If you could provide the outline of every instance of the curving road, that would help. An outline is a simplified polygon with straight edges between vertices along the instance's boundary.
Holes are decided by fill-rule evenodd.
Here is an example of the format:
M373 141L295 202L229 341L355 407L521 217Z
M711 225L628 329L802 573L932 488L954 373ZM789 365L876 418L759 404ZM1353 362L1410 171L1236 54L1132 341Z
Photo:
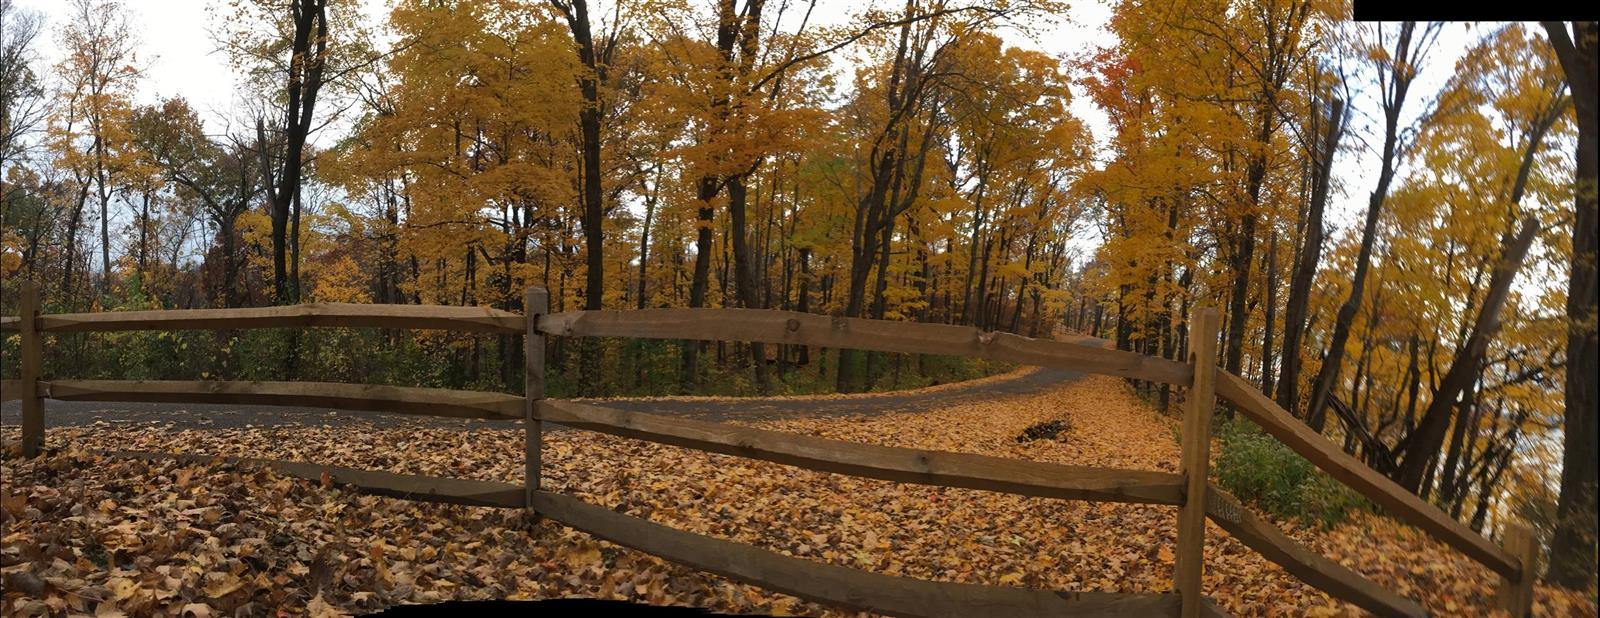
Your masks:
M964 403L1035 394L1082 377L1083 373L1051 368L1040 368L1011 377L966 385L957 385L930 392L892 392L848 396L704 399L624 399L598 400L602 405L635 411L714 421L862 415L960 405ZM385 413L341 413L322 408L286 407L254 405L81 402L45 400L46 427L86 426L98 423L119 424L170 424L173 429L228 429L275 426L372 424L379 426L413 425L419 422L449 426L509 426L519 421L460 420ZM9 401L0 406L0 425L20 425L20 402Z

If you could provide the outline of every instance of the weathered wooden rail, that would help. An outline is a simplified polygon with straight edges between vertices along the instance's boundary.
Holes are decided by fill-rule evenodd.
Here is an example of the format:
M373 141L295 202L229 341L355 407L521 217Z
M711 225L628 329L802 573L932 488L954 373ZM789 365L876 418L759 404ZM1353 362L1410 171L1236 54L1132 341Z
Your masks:
M720 575L819 602L897 616L1041 616L1222 615L1200 590L1206 519L1310 585L1382 616L1426 616L1421 606L1298 544L1208 480L1211 413L1216 396L1228 401L1271 435L1391 513L1440 539L1502 575L1501 606L1523 616L1530 610L1534 549L1523 528L1509 527L1505 537L1515 552L1501 548L1335 448L1242 379L1216 369L1216 311L1204 308L1191 319L1191 356L1185 363L1075 343L1041 340L956 326L841 318L768 310L713 309L547 312L545 290L528 290L525 315L474 307L318 304L265 308L40 315L36 287L24 284L20 317L0 317L0 329L21 335L21 379L0 383L0 398L22 400L23 455L36 456L43 446L43 400L233 403L305 406L486 419L525 420L525 484L415 476L304 463L243 459L237 462L269 466L286 475L310 479L330 478L363 491L413 500L505 508L526 508L594 536ZM877 574L790 557L749 546L665 527L539 488L544 422L620 436L827 472L900 482L1062 499L1179 506L1179 526L1173 594L1126 594L1059 592L926 581ZM642 413L544 398L544 336L748 341L984 358L1146 380L1187 387L1179 474L1041 463L959 453L871 445ZM366 327L462 330L526 335L526 395L367 385L293 382L43 380L41 363L44 333L177 329L242 329L279 327ZM124 452L126 456L211 460L211 456Z

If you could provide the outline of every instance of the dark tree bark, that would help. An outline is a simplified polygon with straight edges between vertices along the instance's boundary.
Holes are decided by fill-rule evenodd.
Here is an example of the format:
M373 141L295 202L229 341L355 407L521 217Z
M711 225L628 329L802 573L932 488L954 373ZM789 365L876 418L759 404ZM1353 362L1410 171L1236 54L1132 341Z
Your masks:
M1416 22L1404 22L1388 66L1382 99L1385 129L1378 184L1371 194L1349 296L1338 311L1327 355L1315 382L1306 418L1311 429L1320 433L1325 423L1326 403L1338 381L1345 348L1352 324L1361 304L1378 222L1394 175L1399 129L1399 117L1423 51L1429 45L1421 40L1413 47ZM1431 29L1422 33L1426 39L1432 34Z
M810 271L810 264L812 249L808 247L801 247L799 251L799 265L800 271L796 310L802 313L809 313L810 286L812 277ZM801 345L798 351L798 364L805 366L810 364L810 345Z
M1458 469L1462 462L1464 442L1470 442L1473 436L1468 435L1477 423L1478 405L1477 399L1478 389L1482 381L1482 368L1481 365L1473 382L1466 390L1460 402L1456 407L1455 419L1442 463L1439 483L1440 491L1438 503L1452 507L1452 517L1458 516L1459 504L1457 490Z
M744 22L740 18L734 0L718 0L718 22L715 45L722 63L722 79L731 84L736 80L735 51L742 50L742 69L747 71L758 43L760 17L763 5L762 0L747 0ZM709 284L715 210L711 203L730 182L743 180L740 175L727 175L720 172L704 174L696 181L697 217L696 261L691 284L690 307L704 307ZM730 235L737 233L740 237L734 250L736 276L748 268L744 234L744 195L742 184L737 201L730 194L729 213L738 208L737 221L731 223ZM686 393L693 389L697 380L700 343L684 341L682 359L683 374L682 391ZM709 104L719 118L726 120L734 113L730 94L718 93ZM743 302L745 285L742 278L735 287ZM765 390L764 370L757 383Z
M1437 456L1448 427L1450 413L1456 406L1463 392L1476 378L1478 369L1490 342L1500 328L1500 314L1514 279L1539 229L1536 219L1530 216L1522 222L1520 232L1504 239L1500 258L1491 277L1488 291L1465 344L1458 348L1450 366L1440 383L1417 429L1405 439L1400 466L1393 477L1396 482L1413 493L1419 493L1429 460Z
M1346 128L1347 113L1342 100L1334 99L1327 106L1327 116L1317 115L1317 119L1326 122L1326 126L1320 134L1311 154L1314 165L1312 188L1298 260L1295 267L1285 308L1281 362L1276 399L1280 406L1292 412L1299 409L1299 379L1302 338L1305 331L1311 286L1320 260L1324 236L1323 213L1328 200L1331 170L1335 153Z
M1248 202L1241 218L1231 264L1234 274L1229 302L1227 334L1224 343L1224 368L1238 375L1242 368L1244 333L1249 311L1246 306L1249 291L1250 273L1255 257L1256 230L1263 186L1268 168L1272 137L1276 132L1279 117L1278 102L1288 77L1305 56L1299 47L1301 31L1309 16L1310 2L1289 3L1286 13L1279 15L1276 6L1259 12L1266 35L1261 40L1262 57L1256 62L1246 64L1256 73L1252 77L1260 86L1254 96L1255 130L1252 152L1246 164L1246 194Z
M149 250L148 239L151 215L150 210L153 190L143 190L141 194L141 199L136 257L136 279L140 284L142 290L144 286Z
M848 317L861 317L866 308L865 300L869 275L884 249L885 231L912 202L912 198L899 198L894 188L906 182L906 165L913 159L907 153L911 121L921 107L924 89L928 86L924 63L931 41L931 29L912 39L912 26L918 19L915 0L907 0L903 12L896 51L885 93L888 117L873 141L868 157L871 184L858 203L853 223L848 287L844 314ZM840 349L835 389L845 393L853 390L853 350ZM923 136L911 182L920 184L921 172L934 139L931 119L930 126ZM908 193L914 196L916 191L914 186Z
M104 292L109 290L111 275L111 263L109 255L110 240L108 222L108 214L111 189L108 185L110 172L105 165L107 154L104 140L96 138L94 144L96 159L95 163L96 171L95 175L97 194L99 199L102 267L100 290ZM97 125L94 130L98 135L103 129ZM100 125L100 119L96 116L94 123Z
M734 254L734 264L736 287L741 305L746 308L762 308L757 299L757 282L751 258L745 218L747 194L742 177L732 177L728 183L730 220L732 228L730 232ZM749 346L755 370L757 391L764 394L770 391L770 380L767 369L764 344L752 341Z
M1597 226L1597 182L1600 178L1600 97L1597 72L1600 68L1597 39L1600 35L1596 22L1575 23L1570 35L1565 23L1543 22L1571 88L1578 128L1572 249L1567 304L1567 329L1563 468L1549 575L1552 582L1579 589L1594 582L1597 533L1597 475L1600 471L1599 435L1600 382L1594 378L1600 370L1600 346L1597 342Z
M1266 271L1267 282L1264 292L1265 314L1262 348L1262 376L1261 380L1263 393L1270 397L1274 388L1273 365L1273 336L1276 314L1278 279L1277 264L1278 234L1275 226L1270 235L1267 258Z
M708 291L714 214L710 201L720 189L716 178L702 178L697 185L697 197L700 205L697 209L696 222L697 228L696 245L696 255L690 287L689 308L704 307L706 295ZM697 383L700 341L683 341L682 346L682 380L681 393L691 393Z
M604 287L603 232L602 228L603 210L600 121L601 107L599 85L605 78L606 67L598 52L592 35L587 0L573 0L569 3L551 0L565 18L576 45L580 61L586 70L579 79L580 90L584 103L579 120L582 158L583 208L580 220L585 238L586 265L585 310L597 310L602 308Z
M290 297L295 303L301 299L300 255L300 239L303 186L296 187L292 204L289 242L290 248L289 264L290 268L289 279ZM298 330L291 331L292 335L297 336Z
M582 207L580 222L585 240L586 275L584 293L584 310L598 310L603 308L604 284L603 228L604 208L601 159L601 124L602 104L599 87L605 78L615 39L607 40L604 50L597 48L592 32L587 0L549 0L566 21L574 41L583 71L579 78L579 89L584 103L579 115L582 192ZM582 376L582 395L598 395L600 350L596 341L585 339L580 344L580 372Z
M264 179L270 207L275 302L280 304L294 302L289 283L288 250L292 206L299 194L302 181L304 150L312 125L318 95L323 84L328 42L328 25L326 13L326 0L291 0L289 5L293 26L293 33L290 43L291 58L287 83L283 122L283 157L275 175L269 170ZM266 144L263 123L258 119L258 140ZM261 156L268 156L264 148Z
M78 262L77 245L77 239L90 185L84 179L78 178L79 191L68 219L66 241L65 246L66 250L62 288L63 294L70 302L74 294L73 284L74 272Z

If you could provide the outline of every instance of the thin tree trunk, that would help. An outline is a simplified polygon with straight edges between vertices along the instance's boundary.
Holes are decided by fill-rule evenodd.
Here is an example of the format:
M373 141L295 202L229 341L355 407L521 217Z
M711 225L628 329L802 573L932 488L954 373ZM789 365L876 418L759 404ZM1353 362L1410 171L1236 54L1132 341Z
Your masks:
M1407 439L1401 464L1393 478L1398 484L1416 494L1422 486L1425 461L1438 453L1447 428L1449 415L1462 393L1476 377L1476 370L1481 363L1489 343L1499 330L1501 310L1509 293L1509 289L1539 229L1537 220L1530 216L1522 222L1521 229L1516 236L1505 238L1501 257L1491 278L1488 292L1466 343L1459 348L1418 427Z
M142 192L141 208L136 265L136 278L140 285L141 290L143 290L146 276L148 255L148 239L150 223L150 206L152 199L152 192L148 190Z
M1458 470L1464 450L1463 444L1467 439L1468 431L1475 425L1477 405L1476 399L1477 387L1481 382L1482 368L1480 367L1477 377L1465 392L1460 403L1455 406L1455 418L1440 474L1439 484L1440 490L1439 503L1444 504L1453 504L1453 517L1459 509L1459 505L1456 485Z
M299 302L301 298L301 277L300 273L301 249L300 241L302 200L302 187L296 187L292 207L290 237L290 302Z
M1350 328L1361 303L1377 226L1394 174L1399 128L1399 116L1412 80L1415 76L1414 56L1409 51L1416 22L1406 22L1402 25L1396 51L1390 64L1389 91L1382 94L1385 128L1378 182L1370 197L1349 296L1338 311L1327 354L1314 384L1310 405L1307 411L1307 424L1315 431L1320 433L1325 423L1325 409L1327 399L1337 383Z
M292 0L291 9L293 28L290 51L291 55L283 129L284 137L282 165L274 180L269 170L265 178L270 206L275 302L279 304L291 301L288 263L288 234L292 203L299 194L302 179L304 150L311 129L315 107L322 84L329 40L325 0ZM263 123L258 119L258 134L263 160L268 157Z
M1274 388L1273 365L1273 332L1276 316L1278 277L1276 256L1278 251L1278 234L1275 224L1270 234L1266 268L1265 311L1265 320L1263 331L1261 377L1262 392L1270 398Z
M797 297L797 310L801 313L810 313L809 303L811 278L810 267L810 261L812 249L808 247L804 247L799 250L799 263L800 273ZM798 365L807 366L810 362L810 354L809 345L800 345L798 352Z
M746 231L745 215L747 195L743 176L734 176L728 180L729 207L736 289L742 306L746 308L761 308L757 298L757 286ZM753 362L757 389L762 395L771 391L765 355L764 343L750 342L749 347Z

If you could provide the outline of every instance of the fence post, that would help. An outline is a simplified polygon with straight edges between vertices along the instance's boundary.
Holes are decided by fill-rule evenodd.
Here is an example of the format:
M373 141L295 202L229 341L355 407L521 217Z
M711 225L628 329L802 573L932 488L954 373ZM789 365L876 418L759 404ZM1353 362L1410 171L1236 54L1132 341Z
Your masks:
M40 313L40 303L38 287L34 281L22 281L20 288L19 319L21 370L22 449L24 457L36 457L40 452L44 438L43 415L43 402L38 393L39 383L42 373L42 339L38 330L38 317Z
M1179 510L1174 583L1181 597L1182 617L1190 618L1200 617L1204 602L1201 580L1203 570L1206 517L1206 491L1208 483L1210 427L1214 405L1216 356L1219 322L1217 310L1210 307L1198 309L1190 319L1189 363L1193 368L1193 381L1186 395L1182 428L1180 474L1184 476L1185 489L1184 500Z
M540 471L542 460L542 421L538 420L536 413L539 400L544 399L546 386L545 359L545 341L537 326L538 318L548 311L548 291L537 286L526 289L524 310L526 318L525 353L525 505L531 512L534 494L540 487Z
M1533 601L1533 587L1538 571L1539 546L1530 528L1518 523L1507 523L1502 535L1502 543L1505 551L1521 561L1521 570L1520 577L1514 581L1502 576L1497 591L1497 606L1501 609L1508 611L1513 618L1523 618L1531 615L1531 609Z

